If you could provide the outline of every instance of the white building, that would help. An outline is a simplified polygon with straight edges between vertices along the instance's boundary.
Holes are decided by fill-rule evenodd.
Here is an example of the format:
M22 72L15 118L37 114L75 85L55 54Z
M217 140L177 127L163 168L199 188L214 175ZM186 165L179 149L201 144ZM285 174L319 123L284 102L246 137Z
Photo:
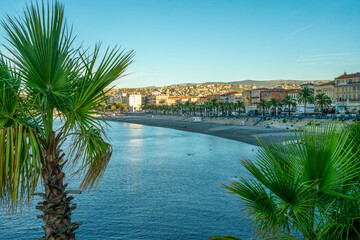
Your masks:
M228 93L221 94L220 97L220 102L227 103L236 103L237 101L241 101L242 99L242 94L239 92L226 92Z
M310 103L306 104L306 114L313 114L315 112L315 108L316 108L314 104L308 104ZM301 114L305 113L305 105L303 104L298 104L296 108L296 112L297 114ZM285 106L286 109L289 106Z
M129 94L127 98L128 102L128 110L129 112L133 112L141 110L142 100L142 98L140 94L131 94L130 96Z

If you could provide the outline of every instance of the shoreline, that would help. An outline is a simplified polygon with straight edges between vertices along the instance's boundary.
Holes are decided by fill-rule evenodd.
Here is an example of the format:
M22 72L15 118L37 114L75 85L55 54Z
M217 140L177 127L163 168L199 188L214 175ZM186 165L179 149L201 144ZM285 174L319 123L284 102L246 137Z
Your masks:
M203 122L190 122L187 118L179 119L175 119L159 117L154 117L154 118L143 116L113 116L104 118L108 121L112 121L128 123L140 124L150 126L169 128L184 131L200 133L210 135L241 142L257 146L261 146L256 138L257 137L263 140L266 139L281 141L281 140L288 136L291 131L285 129L277 128L270 128L250 126L239 126L239 125Z

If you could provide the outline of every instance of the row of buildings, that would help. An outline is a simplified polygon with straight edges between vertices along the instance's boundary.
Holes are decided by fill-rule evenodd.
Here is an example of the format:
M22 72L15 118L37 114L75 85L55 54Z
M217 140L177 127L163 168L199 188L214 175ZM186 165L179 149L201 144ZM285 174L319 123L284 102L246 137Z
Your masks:
M200 105L215 99L219 102L228 103L235 103L239 101L243 101L247 107L255 109L258 103L263 99L269 101L272 97L280 101L288 95L296 100L301 89L308 88L314 92L314 96L320 93L325 93L332 101L334 106L351 107L356 109L360 109L360 73L348 74L346 72L332 81L317 85L310 83L301 84L299 89L266 88L257 88L254 84L251 90L245 90L241 92L228 92L220 94L213 94L205 96L169 96L169 94L156 94L145 96L138 94L127 94L120 92L116 95L112 95L109 99L110 103L118 101L127 104L129 111L140 111L142 105L169 105L182 104L188 102Z

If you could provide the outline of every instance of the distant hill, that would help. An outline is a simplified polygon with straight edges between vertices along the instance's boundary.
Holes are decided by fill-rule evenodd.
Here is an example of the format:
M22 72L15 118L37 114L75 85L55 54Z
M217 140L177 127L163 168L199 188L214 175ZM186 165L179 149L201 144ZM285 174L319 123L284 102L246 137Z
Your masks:
M231 84L238 85L251 86L254 84L258 87L274 87L280 85L298 85L303 83L312 82L319 84L321 83L331 81L329 80L244 80L240 81L222 82L214 82L194 83L184 83L174 84L166 86L167 87L174 87L188 85L192 85L213 84ZM163 87L153 86L148 86L146 87L142 87L142 89L152 90L153 89L158 88L162 88ZM127 88L130 89L139 89L137 88Z
M256 86L269 87L273 87L282 84L290 84L288 85L296 84L300 84L310 82L318 83L319 82L327 82L331 80L243 80L241 81L221 82L215 82L195 83L190 83L174 84L171 86L183 85L187 85L206 84L239 84L248 86L252 86L254 83Z
M254 83L256 86L273 87L280 84L290 84L288 85L295 84L300 84L310 82L327 82L331 80L264 80L266 81L258 80L260 81L254 80L245 80L243 81L238 81L228 82L231 84L240 84L250 86L252 86Z
M262 80L256 81L258 80L245 80L241 81L237 81L229 82L231 84L240 84L244 85L251 86L254 84L257 86L272 87L273 87L280 84L301 84L310 81L300 80Z

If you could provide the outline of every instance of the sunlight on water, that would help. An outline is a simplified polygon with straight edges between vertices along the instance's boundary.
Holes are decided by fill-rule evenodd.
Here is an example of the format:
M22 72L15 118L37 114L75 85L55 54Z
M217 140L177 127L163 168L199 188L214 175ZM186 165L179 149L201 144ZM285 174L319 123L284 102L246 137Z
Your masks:
M212 235L222 235L229 234L248 239L252 236L250 221L241 214L235 197L227 193L225 189L221 187L221 183L229 183L233 177L243 175L243 170L240 165L238 159L244 156L252 158L254 146L234 141L196 133L185 132L169 129L130 124L111 122L108 130L114 152L101 184L95 191L76 196L74 200L79 206L73 213L73 221L78 221L84 223L77 231L77 239L207 239ZM41 221L36 219L36 215L41 213L35 209L35 203L41 199L35 198L31 208L31 214L26 208L22 216L17 214L12 218L0 216L0 239L35 239L42 236ZM76 189L80 182L79 178L67 179L71 189Z

